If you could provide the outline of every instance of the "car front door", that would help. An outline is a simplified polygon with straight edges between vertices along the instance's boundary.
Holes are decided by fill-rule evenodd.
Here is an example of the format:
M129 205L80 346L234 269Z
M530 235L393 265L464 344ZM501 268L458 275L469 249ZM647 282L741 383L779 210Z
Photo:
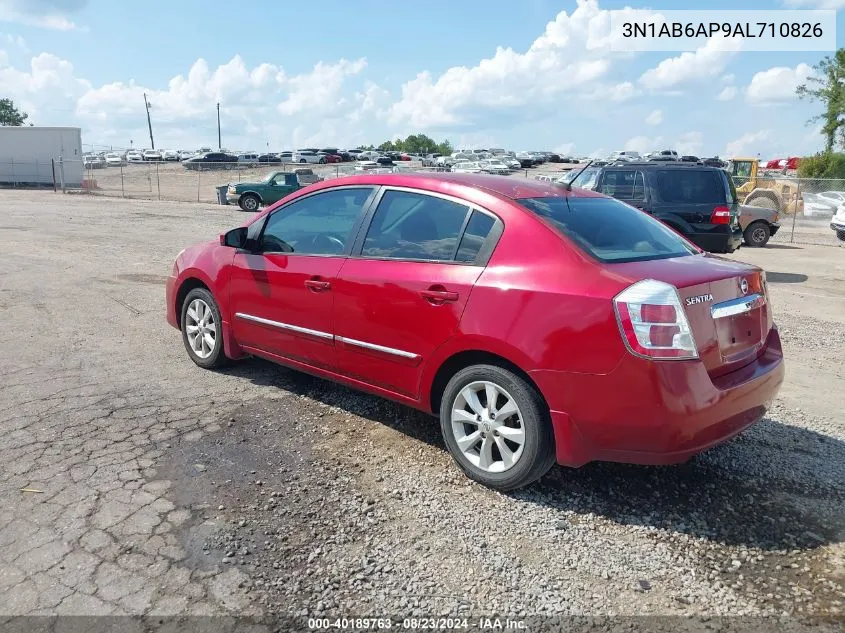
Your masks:
M343 266L335 285L334 327L339 371L377 387L412 398L418 397L422 369L435 350L455 334L471 290L483 269L502 227L500 219L461 200L407 189L385 188L371 211L351 256Z
M287 359L325 369L334 369L335 363L332 324L332 311L336 277L350 251L368 201L375 192L374 187L336 187L298 198L274 211L265 219L251 250L239 250L234 257L230 285L231 321L235 338L246 351L280 360Z

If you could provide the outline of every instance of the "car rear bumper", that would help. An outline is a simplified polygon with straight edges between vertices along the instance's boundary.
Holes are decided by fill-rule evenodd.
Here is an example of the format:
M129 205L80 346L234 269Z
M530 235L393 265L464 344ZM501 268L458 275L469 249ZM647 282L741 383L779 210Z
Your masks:
M716 253L731 253L740 248L743 238L742 230L738 228L736 230L720 231L695 232L687 235L688 239L701 248L706 251Z
M777 329L772 328L762 354L749 365L717 378L711 378L701 361L649 361L626 354L615 369L603 375L537 370L530 373L550 405L556 444L557 463L577 467L593 460L656 465L681 463L702 451L726 441L762 418L779 390L784 376L783 354Z

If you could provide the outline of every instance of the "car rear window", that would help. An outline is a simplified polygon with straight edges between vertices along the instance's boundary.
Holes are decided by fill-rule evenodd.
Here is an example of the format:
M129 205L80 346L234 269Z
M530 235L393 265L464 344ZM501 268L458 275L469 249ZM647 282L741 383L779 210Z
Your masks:
M656 175L657 188L662 201L669 203L704 204L726 204L726 191L724 183L716 170L680 169L667 169L658 171Z
M678 257L696 254L697 250L679 235L651 216L613 198L568 196L562 197L525 198L516 201L531 211L544 218L585 252L601 262L616 263L651 260Z

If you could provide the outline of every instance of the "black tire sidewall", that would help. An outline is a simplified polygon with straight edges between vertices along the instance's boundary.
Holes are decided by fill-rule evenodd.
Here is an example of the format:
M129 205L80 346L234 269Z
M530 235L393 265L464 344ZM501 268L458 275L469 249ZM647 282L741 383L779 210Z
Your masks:
M260 208L260 203L257 197L251 194L246 195L241 197L239 201L239 207L244 211L251 212L255 212ZM245 200L256 200L256 205L255 209L250 209L246 208L245 204Z
M208 369L223 366L227 361L223 348L222 321L218 306L212 294L206 288L195 288L187 294L181 307L180 316L180 328L182 333L183 343L190 359L198 366ZM198 357L191 348L187 335L185 324L186 313L189 305L195 299L201 299L211 308L215 323L215 336L216 344L213 353L205 359Z
M767 224L762 221L755 221L746 228L744 234L744 238L747 245L753 247L762 247L766 245L770 237L771 233ZM752 238L753 232L758 228L762 228L766 230L766 238L761 242L755 242Z
M543 476L554 463L554 441L547 407L535 388L513 372L495 365L476 365L463 369L455 374L445 388L441 402L440 413L441 430L447 447L458 466L472 479L486 486L504 491L512 490L529 484ZM514 467L502 473L487 473L472 465L463 455L456 442L451 427L451 412L454 401L458 394L466 385L478 381L490 381L502 387L515 399L522 415L526 439L522 456Z

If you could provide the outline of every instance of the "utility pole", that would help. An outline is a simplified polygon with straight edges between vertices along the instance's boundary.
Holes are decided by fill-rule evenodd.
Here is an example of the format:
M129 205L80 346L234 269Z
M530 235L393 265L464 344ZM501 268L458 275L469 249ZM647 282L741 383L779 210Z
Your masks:
M221 103L217 102L217 116L218 138L218 150L222 150L221 130L220 123L220 104Z
M147 99L145 92L144 97L146 112L148 123L149 132L151 143L151 149L155 149L152 129L151 125L150 112L150 104Z

